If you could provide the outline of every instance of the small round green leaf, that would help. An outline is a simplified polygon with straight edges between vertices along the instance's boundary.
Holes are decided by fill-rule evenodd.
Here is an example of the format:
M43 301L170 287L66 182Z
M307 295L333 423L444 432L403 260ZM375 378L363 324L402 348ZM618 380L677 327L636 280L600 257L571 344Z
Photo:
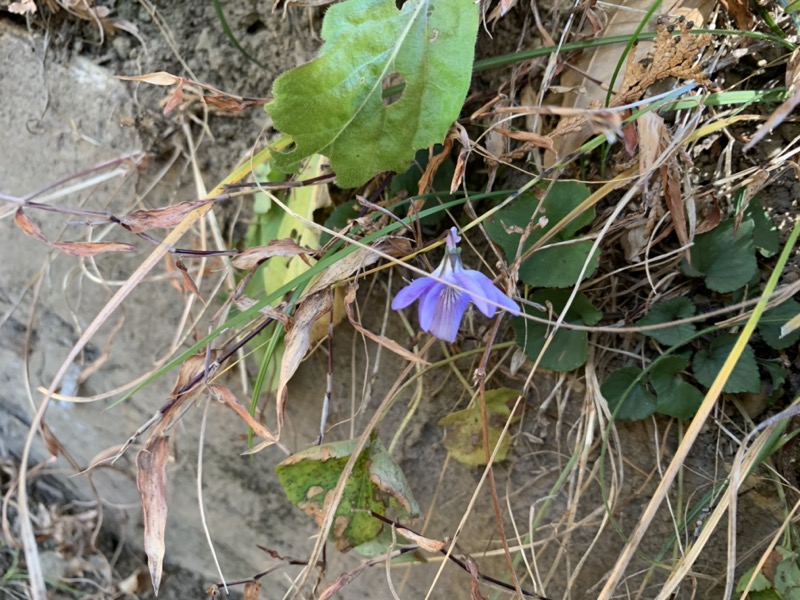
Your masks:
M695 355L693 361L693 373L698 382L709 388L721 370L724 363L731 352L737 340L737 336L732 334L724 334L714 339L709 348L699 350ZM748 344L744 349L730 376L724 386L723 391L727 393L755 393L761 390L761 382L754 352Z
M696 314L696 306L686 297L677 297L655 304L646 316L638 321L637 326L647 326L667 323L688 318ZM643 331L644 335L651 337L663 345L669 347L673 347L681 344L690 338L697 331L694 323L684 323L662 329Z
M557 182L550 187L539 211L539 201L533 194L525 194L488 220L486 224L487 231L492 240L501 246L509 263L525 253L589 196L589 190L585 185L574 182ZM590 276L597 269L599 253L590 256L592 242L586 241L564 244L574 238L580 230L591 223L595 215L594 208L589 208L579 214L555 234L551 241L523 261L520 266L520 279L527 284L538 287L569 287L576 283L587 259L589 263L584 277ZM522 232L529 228L529 232L521 249Z
M728 293L743 287L758 272L753 239L754 222L748 219L743 221L734 232L734 220L727 220L711 231L697 236L691 252L691 264L684 263L683 270L688 276L704 276L707 288L720 293Z
M759 323L758 331L762 339L772 348L778 350L787 348L796 344L800 338L800 328L782 338L781 336L781 329L783 325L800 313L800 303L792 299L789 299L778 306L764 313Z
M588 358L588 332L561 328L557 331L539 363L542 369L566 372L582 366ZM516 334L517 343L531 360L536 360L544 347L545 341L550 331L550 326L518 317L512 320L512 326ZM566 316L566 323L585 325L594 325L602 318L602 314L595 308L584 294L578 293ZM543 289L536 292L529 298L534 302L545 305L550 304L557 313L562 311L570 294L569 290ZM526 305L522 308L525 313L541 318L546 315Z
M626 420L641 420L653 414L656 409L656 399L645 387L643 383L643 371L636 367L625 367L615 371L608 376L601 386L601 393L606 400L615 419Z

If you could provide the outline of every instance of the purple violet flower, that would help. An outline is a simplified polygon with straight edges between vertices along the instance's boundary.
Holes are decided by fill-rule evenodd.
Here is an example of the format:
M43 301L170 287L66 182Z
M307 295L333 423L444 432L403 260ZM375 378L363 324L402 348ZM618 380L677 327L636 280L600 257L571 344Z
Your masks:
M400 310L419 300L418 310L420 327L425 331L430 331L435 337L451 343L455 341L464 312L471 301L486 317L493 318L498 305L516 315L520 314L520 307L493 284L491 280L481 272L463 268L459 249L456 245L462 240L453 226L448 233L444 258L439 266L431 275L417 279L397 293L392 303L393 310Z

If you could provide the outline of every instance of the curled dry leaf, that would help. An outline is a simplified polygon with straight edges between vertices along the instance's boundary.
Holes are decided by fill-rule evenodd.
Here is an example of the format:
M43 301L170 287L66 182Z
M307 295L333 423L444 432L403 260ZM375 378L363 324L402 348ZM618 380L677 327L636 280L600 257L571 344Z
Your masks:
M190 292L194 294L204 304L206 304L197 286L184 263L179 258L175 263L180 273L181 273L184 287Z
M42 232L38 225L27 216L21 208L18 208L15 214L15 224L28 236L48 244L50 242Z
M37 10L36 3L32 0L22 0L13 2L8 6L8 11L13 14L17 14L21 15L28 14L35 14Z
M354 314L353 307L356 297L357 285L351 284L345 297L344 301L346 314L352 326L359 332L373 341L400 356L408 361L427 366L429 362L409 351L390 338L372 332L362 326Z
M289 258L299 256L309 265L308 261L305 257L316 252L312 249L298 245L293 239L289 238L278 240L274 240L265 245L253 247L246 250L237 255L232 259L232 263L235 268L246 270L255 269L266 260L272 257L277 256L285 257Z
M333 300L333 296L328 289L305 296L295 313L292 325L287 331L284 340L285 347L280 369L279 378L276 395L277 399L276 405L279 437L283 427L285 406L288 395L287 384L296 371L307 351L311 340L311 331L313 324L330 310Z
M138 234L156 228L170 229L180 223L190 212L208 203L208 199L183 202L175 205L162 208L137 210L121 218L120 221L123 226L134 234Z
M145 448L137 454L137 487L140 493L144 520L144 547L148 560L148 566L154 591L157 596L161 581L165 548L165 534L167 514L166 466L169 455L169 437L159 435L150 439Z

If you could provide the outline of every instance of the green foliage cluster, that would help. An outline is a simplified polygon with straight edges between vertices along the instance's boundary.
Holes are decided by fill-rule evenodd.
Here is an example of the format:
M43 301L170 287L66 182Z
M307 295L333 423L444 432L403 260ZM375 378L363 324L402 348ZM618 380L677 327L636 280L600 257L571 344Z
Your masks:
M276 128L292 141L287 151L274 153L273 166L281 172L297 172L310 156L325 155L341 187L357 187L383 171L398 172L390 191L413 194L428 158L427 148L441 142L462 108L470 83L480 10L472 0L407 0L400 6L391 0L344 0L327 10L322 30L324 44L317 58L278 77L273 88L274 100L266 107ZM589 356L589 329L604 317L586 292L572 290L597 272L600 256L586 232L596 218L588 187L576 182L557 182L517 198L484 222L487 232L525 288L525 314L511 320L517 344L545 370L570 371L585 365ZM735 334L710 327L699 331L693 321L681 322L699 313L692 295L658 301L638 323L643 329L645 367L623 367L610 374L600 388L616 418L641 419L656 413L682 419L691 419L734 344ZM758 256L770 256L778 250L777 232L763 209L754 202L740 215L695 238L690 261L681 264L682 273L719 302L732 303L745 299L759 285ZM400 470L376 437L356 460L335 515L339 526L331 538L341 550L370 547L372 551L385 527L368 510L404 522L419 512ZM327 497L336 487L356 445L356 440L321 445L290 457L276 469L289 499L320 522ZM800 303L790 300L768 312L759 329L760 345L747 347L723 390L730 393L761 392L764 375L775 390L788 374L764 349L779 350L797 342L800 332L780 338L780 326L800 311ZM476 445L482 426L480 411L474 406L444 419L439 424L448 428L447 449L464 464L479 465L485 463L484 447ZM511 416L508 404L514 390L487 392L490 444L497 445L502 426ZM357 214L353 204L343 204L333 211L327 224L340 228ZM434 189L446 189L455 166L450 162L440 167ZM437 225L444 211L424 211L423 226ZM553 320L558 316L563 323L545 348ZM500 443L497 458L502 461L508 450L508 437Z

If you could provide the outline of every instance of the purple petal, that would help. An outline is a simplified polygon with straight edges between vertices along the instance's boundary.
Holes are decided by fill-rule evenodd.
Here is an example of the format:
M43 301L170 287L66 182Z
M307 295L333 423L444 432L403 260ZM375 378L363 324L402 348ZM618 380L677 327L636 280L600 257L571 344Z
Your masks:
M448 286L441 285L441 289L432 291L424 297L420 305L420 324L423 329L430 332L438 338L448 342L454 342L458 333L461 320L470 300L469 295ZM435 295L433 291L439 291ZM423 322L423 311L425 318Z
M471 270L463 270L465 271L453 274L453 278L458 285L462 287L468 292L470 299L484 315L491 318L496 311L496 307L485 300L494 300L496 288L490 279L479 271Z
M423 331L429 331L432 322L438 309L439 299L446 286L438 282L434 282L430 289L420 298L418 313L420 326Z
M434 286L438 282L428 277L423 277L413 281L413 282L399 291L394 298L392 302L392 309L397 310L402 309L410 305Z
M464 288L468 290L471 300L482 313L489 318L493 317L496 311L496 305L500 305L516 316L521 312L519 306L507 296L485 275L479 271L471 270L467 270L456 274L454 276Z

